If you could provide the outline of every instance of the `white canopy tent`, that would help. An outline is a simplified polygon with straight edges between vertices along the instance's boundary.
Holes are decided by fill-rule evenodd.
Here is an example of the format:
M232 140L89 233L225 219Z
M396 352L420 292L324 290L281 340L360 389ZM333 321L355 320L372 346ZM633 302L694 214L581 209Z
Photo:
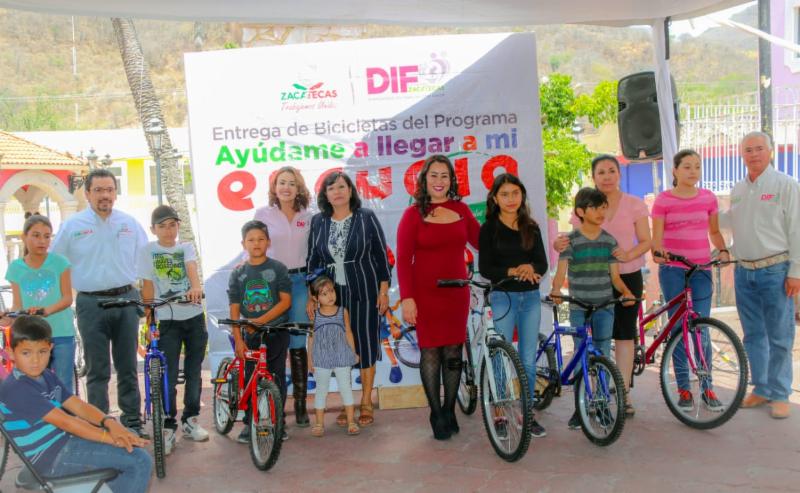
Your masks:
M670 17L677 20L694 17L745 3L741 0L571 0L560 2L548 0L440 0L399 2L395 0L304 0L286 1L264 0L135 0L0 0L0 6L7 8L74 15L204 21L235 21L253 23L292 24L360 24L364 23L426 25L487 25L510 26L545 24L586 23L623 26L638 24L650 24L655 20Z
M398 2L394 0L297 0L293 1L255 0L139 0L135 1L113 0L0 0L0 7L57 14L195 21L237 21L241 22L302 25L319 24L344 24L348 25L369 23L388 24L461 26L512 26L546 24L584 23L614 26L645 25L652 26L655 49L655 67L661 122L663 156L668 160L677 150L677 146L666 38L666 18L675 20L695 17L745 3L741 0L574 0L559 2L548 0L451 0Z

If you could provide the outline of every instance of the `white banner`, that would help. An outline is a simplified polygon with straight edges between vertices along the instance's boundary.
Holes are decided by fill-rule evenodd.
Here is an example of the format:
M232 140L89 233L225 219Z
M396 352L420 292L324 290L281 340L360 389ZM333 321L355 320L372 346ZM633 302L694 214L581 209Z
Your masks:
M353 179L366 207L373 209L381 220L390 248L395 251L396 226L403 211L410 204L416 177L426 155L447 154L455 164L461 194L482 222L487 192L495 175L506 171L518 174L527 187L535 220L546 225L545 200L535 41L533 33L379 39L194 53L185 56L193 173L199 220L199 235L209 314L211 368L215 370L223 354L231 354L231 346L215 327L215 318L228 316L226 289L229 271L241 259L240 227L267 203L269 175L281 166L291 165L299 168L313 193L325 172L343 168ZM384 332L386 347L377 374L377 385L406 385L420 382L417 371L402 362L407 359L391 349L402 327L399 309L389 316ZM399 305L397 289L391 290L390 305Z

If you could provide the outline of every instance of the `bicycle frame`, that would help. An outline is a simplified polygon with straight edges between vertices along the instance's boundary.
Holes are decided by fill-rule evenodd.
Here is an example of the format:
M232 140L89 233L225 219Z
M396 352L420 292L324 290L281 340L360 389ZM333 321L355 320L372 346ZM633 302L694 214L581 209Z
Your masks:
M151 418L154 412L152 407L150 374L149 370L151 361L154 357L158 359L161 367L162 381L162 388L163 406L165 414L169 416L170 404L169 399L170 397L169 392L166 355L158 349L157 322L156 309L151 309L151 322L148 328L151 337L151 341L145 356L144 368L145 402L145 421Z
M3 343L0 349L0 359L2 360L2 364L0 364L0 380L4 379L6 376L10 375L13 370L13 364L7 351L10 347L10 326L0 326L0 338L2 338Z
M654 355L659 346L666 341L680 320L683 333L683 344L687 355L691 354L689 344L689 322L700 317L693 309L692 292L689 282L691 273L687 273L684 290L668 302L664 304L659 308L641 319L638 326L640 344L644 346L644 329L651 322L672 308L677 308L673 314L652 343L645 351L645 364L654 363ZM696 347L702 348L702 334L698 331L694 333ZM696 372L697 366L693 358L687 358L691 371ZM707 367L704 351L698 351L703 367Z
M537 362L547 347L554 347L555 349L560 385L565 386L572 385L577 377L571 377L579 362L581 366L581 374L589 399L593 399L592 389L589 381L588 366L588 354L600 356L602 354L594 347L591 334L591 318L594 313L593 309L587 312L586 320L582 326L574 328L560 326L558 320L557 306L553 305L554 324L554 330L545 341L541 342L537 351L536 359ZM581 343L575 350L572 357L563 370L563 359L561 337L567 335L581 338ZM606 375L601 373L599 376L603 393L608 393L609 389Z
M479 362L485 362L488 375L494 375L493 363L488 351L486 350L487 344L491 339L502 339L502 335L498 334L494 329L491 307L489 307L488 298L488 290L482 290L484 300L480 310L471 306L467 326L467 339L466 344L471 356L473 374L479 379ZM494 378L488 378L491 394L498 397L497 386ZM470 286L471 296L478 298L474 290L481 289L476 287ZM475 327L474 319L476 315L480 315L480 321L477 327ZM469 364L465 360L464 364Z
M238 381L237 410L242 411L246 411L252 399L254 404L257 394L256 383L260 377L273 381L273 376L269 370L267 364L267 347L262 338L261 343L258 350L246 349L244 361L237 356L222 377L226 380L229 378L231 371L236 370ZM247 361L256 361L256 366L249 380L245 383L245 369ZM259 418L258 413L258 406L253 404L251 419L257 422ZM274 424L276 416L273 414L270 418ZM242 399L247 395L250 399ZM229 337L233 346L232 336Z

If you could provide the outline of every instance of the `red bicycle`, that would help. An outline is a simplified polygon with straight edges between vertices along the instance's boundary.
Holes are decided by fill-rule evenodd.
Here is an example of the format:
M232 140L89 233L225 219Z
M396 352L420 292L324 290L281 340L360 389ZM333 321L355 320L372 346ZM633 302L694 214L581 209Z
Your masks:
M717 427L728 421L738 410L746 390L748 371L748 363L743 345L737 334L725 322L709 317L701 317L694 311L690 278L711 267L735 263L716 260L703 264L696 264L680 255L668 254L669 259L683 263L687 267L683 291L668 302L640 317L635 351L633 375L641 375L647 364L655 363L657 351L665 343L660 365L660 383L663 396L669 409L676 418L688 426L698 429L708 429ZM659 327L652 343L647 348L645 340L645 332L651 323L672 309L676 309L667 323Z
M269 470L276 462L280 453L284 423L283 406L280 390L267 366L268 349L263 339L263 335L276 331L288 331L294 334L308 334L313 324L293 322L277 325L257 324L249 320L220 319L217 324L234 326L234 330L238 330L247 325L261 334L261 343L258 350L245 350L245 359L225 357L218 368L216 377L212 382L214 387L213 404L215 429L222 434L230 433L240 411L251 409L250 423L250 455L255 466L261 470ZM245 366L248 361L257 362L249 380L245 384ZM229 333L230 343L234 347L233 336Z

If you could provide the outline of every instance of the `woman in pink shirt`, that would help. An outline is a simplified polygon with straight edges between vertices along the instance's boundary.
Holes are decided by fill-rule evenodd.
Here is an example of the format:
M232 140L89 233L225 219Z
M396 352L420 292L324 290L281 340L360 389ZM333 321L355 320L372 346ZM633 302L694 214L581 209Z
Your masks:
M643 279L641 270L645 263L644 255L651 247L651 238L647 206L641 199L620 190L620 166L617 159L610 155L599 155L592 160L591 168L593 180L597 189L605 194L609 204L603 229L615 238L619 246L614 255L618 259L621 278L637 299L643 295ZM634 358L634 341L637 330L639 303L629 306L615 305L613 337L615 341L615 360L624 378L626 389L629 390ZM565 248L568 242L565 236L560 236L554 244L554 248L560 252ZM630 400L630 396L627 392L626 415L633 416L635 412ZM578 218L573 216L571 223L576 227L579 223ZM622 294L614 289L614 295L618 297Z
M306 261L311 218L313 214L308 209L310 195L302 176L296 168L289 166L278 169L270 178L269 199L268 206L258 209L254 217L267 225L271 242L267 255L286 265L292 284L292 303L288 314L291 321L300 322L308 322L306 307L308 296L306 281ZM289 348L294 402L297 426L304 427L310 426L306 408L308 361L305 335L291 335Z
M658 195L652 207L653 229L653 251L661 253L662 257L653 257L659 265L659 283L665 299L669 300L678 295L684 288L686 266L680 262L664 260L663 255L667 252L680 255L695 263L707 263L711 259L709 239L720 252L720 259L724 261L730 260L724 239L719 229L717 197L711 191L697 187L701 174L701 160L699 154L692 149L678 151L674 157L673 188ZM710 315L713 286L710 270L697 272L691 279L693 308L702 318ZM679 395L678 407L691 411L695 404L689 388L688 362L683 344L679 344L675 350L673 358ZM711 388L705 388L701 397L708 408L712 410L722 409L722 405ZM669 312L671 317L674 309Z

